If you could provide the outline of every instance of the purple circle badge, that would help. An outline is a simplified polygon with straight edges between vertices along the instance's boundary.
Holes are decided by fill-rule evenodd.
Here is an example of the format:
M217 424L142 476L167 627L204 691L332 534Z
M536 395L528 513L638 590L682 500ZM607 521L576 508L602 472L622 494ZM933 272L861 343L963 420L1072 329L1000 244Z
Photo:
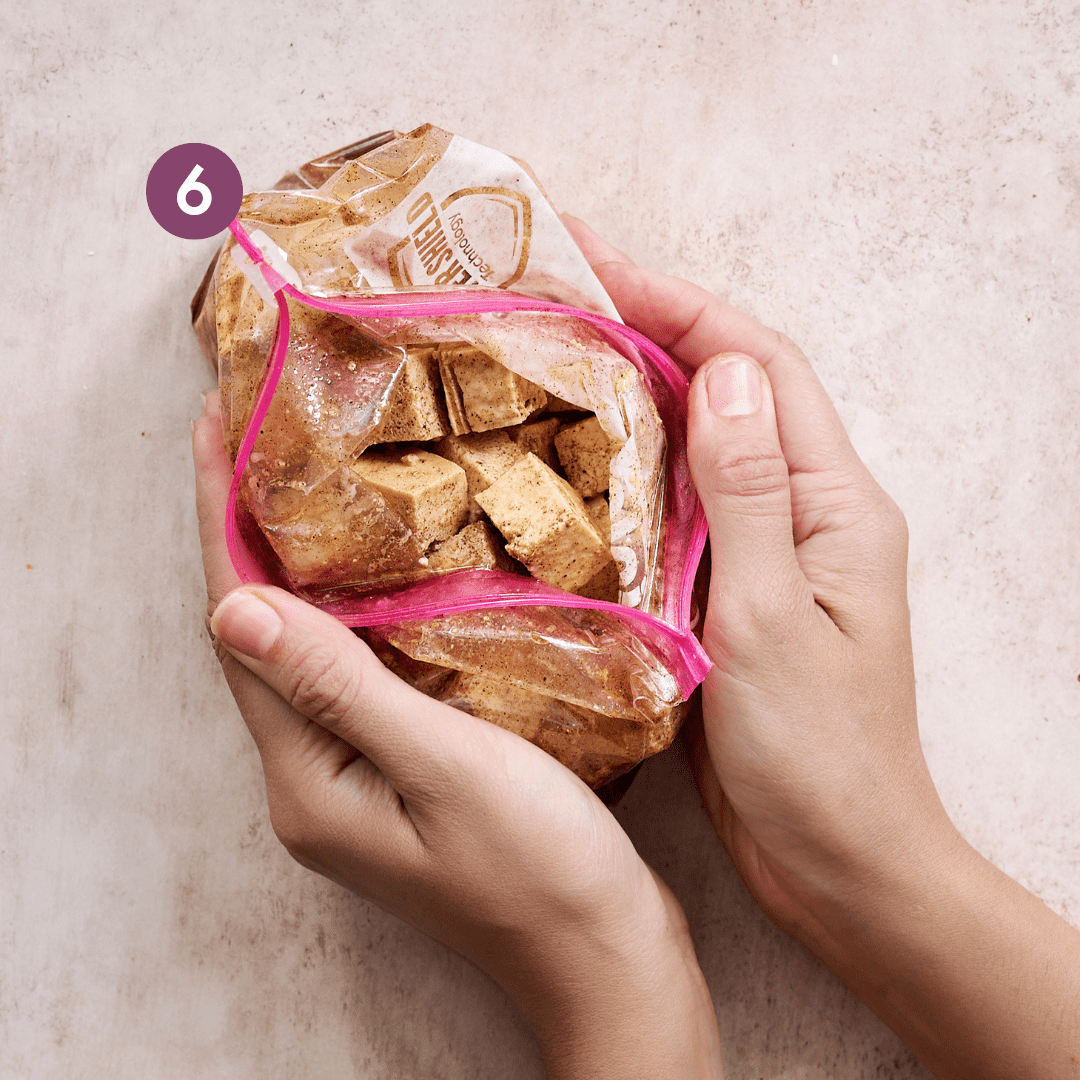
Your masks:
M159 225L174 236L186 239L206 239L219 233L231 223L239 209L243 195L243 183L238 169L231 159L221 150L204 143L186 143L174 147L160 156L150 171L146 184L146 200L151 213Z

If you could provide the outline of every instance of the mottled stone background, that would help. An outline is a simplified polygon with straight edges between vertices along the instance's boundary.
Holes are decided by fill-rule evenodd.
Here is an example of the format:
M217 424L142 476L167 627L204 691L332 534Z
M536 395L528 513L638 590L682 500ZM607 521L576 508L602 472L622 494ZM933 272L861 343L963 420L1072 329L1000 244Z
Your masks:
M699 281L788 333L807 349L873 472L904 508L911 526L911 598L922 723L928 759L949 811L974 845L1075 923L1080 922L1080 649L1077 463L1080 458L1080 11L1075 0L646 2L372 2L147 4L34 0L0 13L0 191L4 239L3 336L0 701L0 1073L6 1078L516 1078L542 1075L536 1045L503 996L477 971L390 917L295 866L272 837L257 758L206 642L187 429L211 377L189 330L187 304L216 243L173 240L147 213L142 186L156 156L181 141L210 141L235 159L249 188L270 183L289 166L373 131L429 121L529 160L559 206L574 211L645 264ZM685 903L716 1002L731 1080L926 1077L907 1050L821 966L758 913L708 828L677 752L644 769L617 815Z

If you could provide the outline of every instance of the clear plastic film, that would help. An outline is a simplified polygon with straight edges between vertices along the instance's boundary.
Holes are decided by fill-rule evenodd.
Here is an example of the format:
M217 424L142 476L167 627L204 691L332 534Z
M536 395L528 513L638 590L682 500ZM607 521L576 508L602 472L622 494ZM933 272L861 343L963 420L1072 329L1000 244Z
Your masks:
M705 528L685 459L685 378L661 349L623 325L533 180L514 163L520 179L509 198L507 174L474 175L495 153L426 127L377 148L378 160L308 163L292 179L324 176L319 188L249 195L193 306L196 333L220 375L225 442L235 466L229 509L229 548L242 579L282 584L358 628L387 665L427 694L530 738L597 788L669 744L709 663L692 633L691 590ZM508 461L547 454L551 484L567 489L583 531L603 537L610 571L560 587L510 534L494 509L493 487L450 492L446 459L473 445ZM591 488L556 460L550 438L589 426L608 449L604 476ZM405 496L384 475L395 471L432 478L419 497ZM436 280L471 254L481 275L474 281ZM433 187L441 168L450 187L475 170L468 188ZM442 228L442 256L430 251L432 228ZM544 450L529 433L549 436ZM451 244L455 228L469 243Z

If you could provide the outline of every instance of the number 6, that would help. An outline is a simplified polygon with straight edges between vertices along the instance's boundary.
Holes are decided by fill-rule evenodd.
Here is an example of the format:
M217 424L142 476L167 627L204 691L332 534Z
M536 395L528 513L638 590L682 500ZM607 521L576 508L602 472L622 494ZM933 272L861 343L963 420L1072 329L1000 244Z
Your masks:
M209 188L198 180L199 175L203 172L203 167L199 165L195 166L180 186L176 197L179 208L186 214L195 216L203 214L210 206L212 199L212 194ZM197 192L200 202L195 206L188 205L187 196L190 192Z

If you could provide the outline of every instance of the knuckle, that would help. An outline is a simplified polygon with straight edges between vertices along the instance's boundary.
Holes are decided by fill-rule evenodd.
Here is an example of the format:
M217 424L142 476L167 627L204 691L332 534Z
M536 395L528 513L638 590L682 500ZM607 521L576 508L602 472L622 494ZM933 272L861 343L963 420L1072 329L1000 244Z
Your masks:
M325 860L327 830L316 809L319 800L312 798L312 792L298 789L293 778L289 783L267 783L267 802L271 826L278 841L296 862L308 869L319 871Z
M905 515L893 499L878 487L871 509L865 516L866 527L874 546L884 554L906 557L909 540L909 531Z
M774 501L777 496L788 492L789 478L787 463L779 452L769 449L763 449L759 451L748 450L720 456L714 460L709 480L714 491L721 495L734 495L741 499Z
M705 646L721 669L751 670L757 668L789 668L800 663L800 657L813 637L811 615L806 597L797 590L785 587L783 582L766 579L755 583L759 586L750 591L737 590L711 597L705 623Z
M899 506L881 487L859 461L855 465L838 463L830 472L818 474L818 489L814 495L815 514L822 519L832 519L853 525L853 535L861 536L868 549L883 554L906 552L909 536L906 518Z
M269 815L272 828L276 837L283 847L292 855L304 848L307 842L306 832L298 815L293 807L284 805L281 800L268 800Z
M787 335L779 331L775 331L777 339L777 347L772 359L779 357L785 360L804 366L808 369L813 368L802 349Z
M884 523L893 546L907 551L909 542L909 530L906 517L900 508L890 497L886 496L885 519Z
M811 629L810 625L811 605L803 592L789 587L784 582L774 581L760 590L754 601L745 606L738 621L744 628L747 638L757 643L771 643L779 655L794 655L793 651L807 639Z
M270 819L271 825L277 839L293 859L307 868L312 868L317 861L317 845L314 841L309 815L293 800L284 801L278 800L269 803Z
M325 727L333 728L352 711L361 693L361 679L351 657L345 657L328 649L320 642L312 642L294 651L284 662L283 669L287 698L295 709L308 718Z

